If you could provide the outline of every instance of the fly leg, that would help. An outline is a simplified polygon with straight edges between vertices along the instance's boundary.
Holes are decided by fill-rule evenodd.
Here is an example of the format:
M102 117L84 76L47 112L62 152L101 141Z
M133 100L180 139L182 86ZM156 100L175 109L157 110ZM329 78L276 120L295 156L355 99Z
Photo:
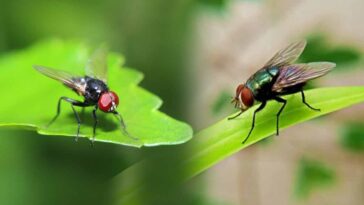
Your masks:
M77 135L75 139L77 142L80 130L81 122L80 118L74 107L75 106L81 107L85 107L89 106L89 104L82 102L66 97L61 97L58 102L57 108L57 112L55 117L48 123L47 127L51 125L58 117L60 115L61 109L61 104L62 100L63 100L71 104L71 107L73 111L78 124L77 133Z
M232 117L229 117L228 120L231 120L236 118L240 116L243 112L243 110L241 110L238 114Z
M305 99L304 91L302 90L301 89L300 93L301 91L302 101L306 106L315 111L320 111L322 110L313 107L306 102Z
M62 97L58 100L57 109L57 113L56 114L51 121L47 124L47 129L52 123L53 125L53 122L57 119L60 114L61 110L60 111L61 102L64 97Z
M128 136L134 140L138 140L139 139L129 134L126 129L126 125L121 115L121 114L116 111L113 112L114 116L116 116L117 117L120 123L122 130L124 133L124 134Z
M96 128L98 122L98 118L97 117L96 112L98 108L98 106L95 106L92 113L93 115L94 122L93 131L93 135L91 143L93 147L93 145L95 140Z
M243 144L247 141L250 136L250 134L251 134L253 130L255 125L255 121L256 113L263 109L266 105L266 101L263 101L260 105L254 112L253 114L253 118L251 128L247 136L242 143Z
M273 99L280 103L283 103L282 107L281 107L276 116L277 116L276 125L276 134L278 137L279 133L279 117L281 113L285 107L287 103L287 100L284 99L277 96Z

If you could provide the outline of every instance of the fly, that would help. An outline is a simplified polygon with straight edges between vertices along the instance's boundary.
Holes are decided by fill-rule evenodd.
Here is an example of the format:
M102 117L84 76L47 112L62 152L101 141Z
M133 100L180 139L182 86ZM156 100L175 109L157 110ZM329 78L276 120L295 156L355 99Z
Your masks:
M303 51L306 45L306 41L304 40L298 42L291 44L277 53L259 70L248 79L245 84L239 84L236 89L236 94L231 103L235 103L235 108L240 109L240 112L235 116L228 118L230 120L239 116L246 110L253 106L256 101L261 103L259 107L254 111L251 128L248 134L242 143L244 144L248 139L254 128L255 124L255 119L256 113L262 110L266 105L267 101L274 100L282 104L276 116L276 135L279 135L279 117L288 102L280 96L301 92L302 102L309 108L316 111L320 111L320 109L314 108L306 102L303 88L307 81L320 77L326 74L336 66L336 63L326 62L317 62L297 64L292 63L296 61Z
M78 124L76 139L77 142L80 131L81 121L79 116L74 107L88 107L93 106L92 116L94 120L92 143L95 139L96 129L98 123L98 119L96 113L98 109L106 113L111 113L118 117L122 128L125 133L130 136L126 130L126 126L122 117L117 111L116 109L119 104L119 96L114 92L109 90L107 83L107 50L104 48L97 49L87 64L85 70L87 75L83 76L74 75L67 72L47 67L36 65L32 67L46 76L63 83L67 87L71 89L79 95L83 96L84 100L80 101L64 96L59 98L58 102L56 115L54 117L47 126L52 124L58 117L61 111L61 102L64 101L70 104Z

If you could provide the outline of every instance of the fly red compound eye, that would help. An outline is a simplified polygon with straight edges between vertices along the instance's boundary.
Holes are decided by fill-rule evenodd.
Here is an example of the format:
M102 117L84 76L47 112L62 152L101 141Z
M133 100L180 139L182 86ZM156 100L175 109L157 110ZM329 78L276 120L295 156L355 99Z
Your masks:
M98 102L98 107L104 112L112 112L115 110L119 103L119 99L116 93L112 92L106 92L102 94Z

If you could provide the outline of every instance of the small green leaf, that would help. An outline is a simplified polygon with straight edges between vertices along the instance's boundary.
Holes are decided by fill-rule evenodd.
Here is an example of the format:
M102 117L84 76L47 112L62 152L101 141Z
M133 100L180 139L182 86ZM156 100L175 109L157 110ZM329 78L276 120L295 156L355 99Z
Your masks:
M314 190L321 187L325 187L329 186L333 184L335 179L335 174L334 170L330 167L321 162L316 160L306 159L300 159L297 175L297 178L295 186L295 193L296 197L303 199L309 197L310 193Z
M0 109L0 126L15 126L21 128L29 128L36 129L40 134L51 135L76 136L77 124L69 104L62 101L61 114L55 122L47 128L46 126L55 115L58 100L62 95L82 101L83 99L57 81L44 76L31 67L35 64L47 66L77 74L83 76L85 66L90 54L89 50L85 45L74 42L65 42L57 40L52 40L39 43L27 49L9 54L0 58L0 87L2 103ZM122 115L127 126L127 131L139 140L133 139L122 132L119 122L112 114L108 114L98 111L99 124L96 132L96 141L115 143L138 147L143 146L153 146L165 144L177 144L185 142L192 137L192 130L190 126L176 120L157 110L163 104L160 99L137 85L143 78L142 74L132 69L121 67L124 61L123 57L117 54L111 53L108 57L109 76L108 83L110 89L118 93L120 100L118 110ZM81 109L76 109L80 114L82 122L80 137L92 137L93 120L91 112L93 108L89 107L81 115Z
M149 170L148 162L153 161L164 161L169 162L178 161L177 165L171 166L167 169L162 168L160 171L162 176L172 175L179 172L184 174L173 177L173 182L163 181L163 183L170 183L172 188L173 183L181 183L193 177L206 170L215 164L237 152L255 143L276 133L276 114L281 105L272 101L267 104L267 107L257 114L255 128L249 140L244 144L241 143L248 133L251 126L252 115L257 106L253 107L234 120L228 121L226 118L197 133L193 139L187 143L170 150L162 155L151 156L143 161L132 166L127 169L115 178L116 189L115 190L115 197L120 200L120 204L131 204L141 198L140 191L146 188L144 179L157 176L150 176L142 170ZM304 121L314 118L360 103L364 102L364 86L360 87L339 87L312 89L305 92L306 97L306 101L316 108L321 108L320 112L310 110L302 102L300 93L284 97L288 100L287 106L282 113L280 119L280 130ZM136 173L144 173L144 178L139 177ZM179 168L183 170L175 170ZM163 180L163 177L158 180Z
M345 124L341 137L340 142L342 146L351 151L356 152L363 152L364 150L364 124L359 122L355 123Z

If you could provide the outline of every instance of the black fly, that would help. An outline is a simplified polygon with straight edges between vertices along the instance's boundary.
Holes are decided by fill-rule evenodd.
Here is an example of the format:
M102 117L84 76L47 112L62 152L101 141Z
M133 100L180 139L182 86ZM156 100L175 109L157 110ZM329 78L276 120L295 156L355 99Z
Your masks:
M118 95L114 92L109 90L107 83L107 49L101 48L96 50L87 64L85 69L86 71L86 75L82 77L82 76L73 75L67 72L37 65L33 66L36 70L45 75L60 82L80 95L84 97L84 102L66 97L60 97L58 103L56 116L52 119L48 125L52 124L60 114L61 102L64 101L70 103L73 112L78 124L76 139L77 141L80 131L81 121L79 115L73 106L84 107L94 106L92 114L94 120L93 131L93 137L92 139L94 142L98 120L96 112L99 109L104 112L113 114L118 117L123 130L128 136L130 136L126 130L126 126L122 117L116 110L119 103Z

